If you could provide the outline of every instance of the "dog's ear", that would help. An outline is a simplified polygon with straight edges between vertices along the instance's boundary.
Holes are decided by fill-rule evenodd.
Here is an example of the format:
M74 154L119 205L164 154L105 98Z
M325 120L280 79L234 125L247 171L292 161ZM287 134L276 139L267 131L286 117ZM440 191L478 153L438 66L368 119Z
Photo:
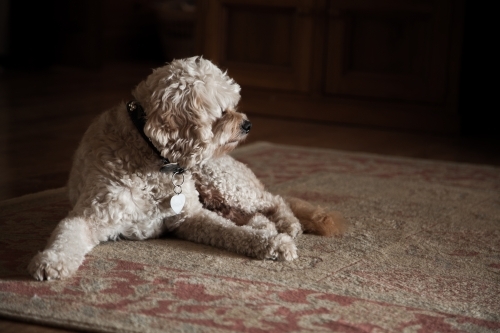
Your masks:
M189 168L200 163L205 157L213 136L211 128L211 120L207 113L201 100L197 93L197 89L191 86L174 83L164 86L164 81L152 85L149 79L140 83L134 91L134 96L143 105L147 118L144 131L161 154L173 163L177 163L184 168Z
M174 163L178 163L182 168L190 168L200 163L204 158L206 150L208 149L213 135L209 123L202 121L196 112L192 112L186 108L179 109L179 105L173 105L170 103L161 103L161 106L150 111L145 127L145 134L152 140L154 145L158 148L162 155ZM197 108L193 104L192 108Z

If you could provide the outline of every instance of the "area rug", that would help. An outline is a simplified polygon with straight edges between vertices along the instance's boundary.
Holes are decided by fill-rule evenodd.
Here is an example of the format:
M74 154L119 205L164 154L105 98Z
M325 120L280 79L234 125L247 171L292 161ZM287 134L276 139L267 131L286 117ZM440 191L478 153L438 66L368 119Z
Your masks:
M239 148L233 156L249 165L272 192L298 197L343 214L351 226L343 237L333 239L304 234L298 241L299 259L291 262L259 261L210 247L171 238L137 242L131 241L108 242L95 248L74 277L64 281L36 282L25 271L30 258L45 245L45 241L57 223L70 210L64 189L57 189L6 201L0 204L0 316L83 330L118 332L492 332L500 332L500 168L387 157L375 155L257 143Z

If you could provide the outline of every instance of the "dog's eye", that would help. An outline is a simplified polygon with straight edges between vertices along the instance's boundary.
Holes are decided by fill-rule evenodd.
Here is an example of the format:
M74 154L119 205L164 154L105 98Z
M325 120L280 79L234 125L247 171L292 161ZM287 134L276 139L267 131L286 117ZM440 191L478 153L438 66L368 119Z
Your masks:
M227 110L221 109L222 116L223 114L224 116L227 112Z

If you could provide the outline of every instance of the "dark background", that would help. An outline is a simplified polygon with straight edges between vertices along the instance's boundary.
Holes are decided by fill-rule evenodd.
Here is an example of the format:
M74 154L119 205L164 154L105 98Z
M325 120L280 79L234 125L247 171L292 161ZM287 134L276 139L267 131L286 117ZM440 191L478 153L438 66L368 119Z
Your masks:
M155 2L146 0L102 1L95 0L75 1L50 0L41 2L32 0L18 0L9 2L7 38L7 52L1 55L3 69L32 70L39 70L55 65L66 65L97 70L107 63L116 61L145 62L161 64L179 55L174 51L169 52L162 48L161 33L155 8ZM460 136L499 137L495 115L497 108L493 100L495 93L492 86L496 86L496 47L498 39L494 34L495 29L493 15L493 11L473 1L466 1L460 75L459 112L461 117Z

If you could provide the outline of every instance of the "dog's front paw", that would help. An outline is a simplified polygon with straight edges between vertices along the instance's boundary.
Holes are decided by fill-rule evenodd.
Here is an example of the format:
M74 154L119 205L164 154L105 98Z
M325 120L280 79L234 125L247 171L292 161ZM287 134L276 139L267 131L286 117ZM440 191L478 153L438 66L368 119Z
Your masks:
M300 235L302 234L302 228L301 224L297 218L295 216L291 215L286 215L288 216L275 217L277 231L280 233L284 233L289 235L290 237L295 238Z
M285 234L278 234L272 238L269 244L266 259L278 260L283 261L290 261L298 258L296 245L293 240L289 235Z
M77 260L73 260L63 254L48 250L46 251L40 252L33 258L28 266L29 273L36 279L41 281L46 280L52 280L66 278L73 274L78 268L80 264Z
M300 224L297 219L297 221L292 223L282 223L278 225L280 225L279 232L288 234L290 237L295 238L301 235L302 233L302 228Z

